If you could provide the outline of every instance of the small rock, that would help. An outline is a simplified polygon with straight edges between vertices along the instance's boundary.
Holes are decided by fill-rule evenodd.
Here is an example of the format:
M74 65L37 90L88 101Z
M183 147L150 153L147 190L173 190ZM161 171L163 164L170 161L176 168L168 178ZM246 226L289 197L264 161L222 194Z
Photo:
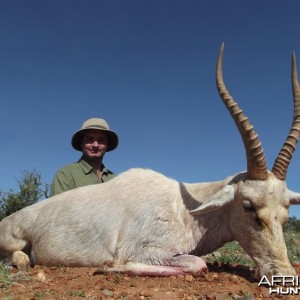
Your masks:
M213 251L213 256L217 258L220 258L221 257L221 253L217 251L215 251L214 253Z
M211 292L206 294L206 299L209 300L215 300L217 296L217 294L215 292Z
M146 297L150 297L151 296L151 292L148 290L143 290L141 291L140 291L139 295L142 296Z
M43 272L45 271L39 270L36 276L37 281L42 282L46 282L47 278L46 279L46 274Z
M193 276L191 275L185 275L185 281L191 282L195 280Z
M114 292L110 290L104 289L100 291L106 296L113 297L114 296Z

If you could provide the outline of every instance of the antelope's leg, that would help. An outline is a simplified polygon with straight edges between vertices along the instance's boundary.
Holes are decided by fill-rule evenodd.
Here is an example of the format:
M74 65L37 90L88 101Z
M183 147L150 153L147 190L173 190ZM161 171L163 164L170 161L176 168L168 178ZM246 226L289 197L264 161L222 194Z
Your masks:
M123 265L106 265L100 270L96 271L96 273L108 273L112 272L123 273L131 275L144 276L157 276L162 277L182 275L190 274L194 276L203 276L203 274L208 272L208 269L203 259L199 257L191 255L179 255L172 258L168 261L166 265L149 265L144 263L134 262L130 261Z
M24 272L28 271L30 267L30 260L27 254L26 254L22 251L16 251L12 254L4 258L3 261L5 264L13 266L16 266L19 271Z

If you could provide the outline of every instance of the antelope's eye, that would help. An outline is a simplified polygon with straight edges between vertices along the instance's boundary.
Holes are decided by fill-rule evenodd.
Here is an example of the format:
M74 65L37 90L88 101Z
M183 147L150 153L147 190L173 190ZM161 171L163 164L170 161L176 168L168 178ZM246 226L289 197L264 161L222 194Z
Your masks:
M263 224L262 220L258 217L257 210L257 209L253 204L253 203L248 200L244 200L242 203L244 210L247 213L251 213L251 215L254 219L256 226L260 226L257 228L261 228L261 227Z
M242 203L243 207L246 211L253 212L257 211L255 209L255 208L251 202L247 200L244 200Z

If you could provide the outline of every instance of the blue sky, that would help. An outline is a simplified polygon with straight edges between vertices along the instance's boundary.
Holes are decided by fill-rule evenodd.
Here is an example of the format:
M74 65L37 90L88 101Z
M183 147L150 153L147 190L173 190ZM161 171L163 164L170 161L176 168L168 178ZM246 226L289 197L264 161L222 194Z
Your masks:
M13 188L22 171L35 169L40 172L44 183L50 183L57 169L78 159L81 154L71 148L70 142L72 134L90 117L104 117L119 135L120 144L117 150L107 154L104 161L107 167L118 173L133 167L151 168L180 181L190 182L219 180L246 169L244 146L233 121L219 98L215 84L215 67L220 44L225 41L224 79L232 95L249 118L260 136L270 169L290 129L293 108L290 76L292 50L298 54L300 63L300 1L256 0L247 1L233 0L181 0L112 0L108 1L96 0L36 0L32 1L0 0L0 88L1 102L0 135L2 146L0 159L1 171L0 189L4 191ZM287 182L290 189L300 192L300 148L295 153L288 171ZM300 207L292 207L289 214L300 217Z

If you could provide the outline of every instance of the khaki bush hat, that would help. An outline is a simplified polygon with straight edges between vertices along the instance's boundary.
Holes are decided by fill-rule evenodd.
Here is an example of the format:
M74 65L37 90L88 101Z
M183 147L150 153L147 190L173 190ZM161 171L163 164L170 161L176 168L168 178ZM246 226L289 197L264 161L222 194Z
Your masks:
M110 130L108 123L103 119L97 118L91 118L84 122L80 130L76 131L73 135L71 142L72 146L75 150L82 151L81 146L82 138L84 131L91 129L94 129L107 132L108 144L107 152L110 151L114 150L118 145L118 136L114 131Z

